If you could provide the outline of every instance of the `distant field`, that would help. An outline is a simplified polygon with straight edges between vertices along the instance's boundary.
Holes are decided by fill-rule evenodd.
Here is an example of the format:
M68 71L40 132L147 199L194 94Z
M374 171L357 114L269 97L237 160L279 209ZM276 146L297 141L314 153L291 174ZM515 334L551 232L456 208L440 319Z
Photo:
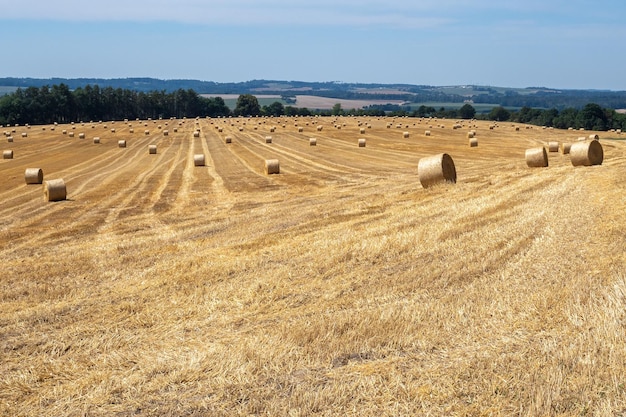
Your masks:
M312 109L332 109L335 104L339 103L344 110L355 109L359 109L374 104L388 104L386 103L400 104L404 102L400 100L349 100L306 95L296 95L296 104L287 103L281 99L279 95L255 95L261 106L271 104L277 101L285 105L291 105L295 107L300 107ZM223 98L227 106L233 110L236 106L236 102L239 94L219 95L215 95L203 94L200 96L209 97L219 96Z

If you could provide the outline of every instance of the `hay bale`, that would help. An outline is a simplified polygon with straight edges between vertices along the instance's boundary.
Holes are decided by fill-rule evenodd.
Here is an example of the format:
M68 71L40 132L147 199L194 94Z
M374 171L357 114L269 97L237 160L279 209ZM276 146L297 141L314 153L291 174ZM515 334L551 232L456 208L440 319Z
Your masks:
M366 139L362 138L358 139L358 147L366 147Z
M61 201L66 199L67 194L66 190L66 186L63 179L55 179L53 180L45 181L44 186L44 200L49 202L54 201Z
M548 167L548 156L545 147L535 148L525 150L525 156L526 162L528 167Z
M85 134L83 133L79 133L79 139L85 139Z
M571 143L562 143L561 146L561 151L563 155L569 154L571 149Z
M109 131L111 131L111 133L116 133L116 130L117 129L113 128Z
M591 140L599 140L599 135L597 134L590 134L588 138Z
M228 144L232 143L232 138L230 136L226 136L225 139L225 143Z
M149 154L157 154L157 145L152 144L154 145L148 145L149 150Z
M318 125L316 128L318 132L323 130L323 125Z
M72 138L75 136L74 132L72 131L70 132L69 132L68 136Z
M279 160L275 159L271 159L269 160L265 160L265 174L268 175L274 174L278 174L280 173Z
M126 140L119 140L118 143L118 147L121 148L126 148Z
M265 143L270 144L272 143L272 136L266 136L265 139Z
M134 133L134 129L132 127L130 130L129 128L129 133Z
M410 134L408 131L404 131L406 132L403 132L403 138L409 138Z
M21 137L24 138L26 138L28 136L26 132L22 132L24 133L21 133Z
M26 184L42 184L43 180L43 172L41 168L27 168L25 171L25 180Z
M13 159L13 150L4 150L3 153L3 159Z
M93 143L96 144L100 144L100 138L98 137L94 137L93 139Z
M425 132L425 136L429 136L431 135L431 131L430 130L426 130Z
M559 142L557 141L549 141L548 144L548 151L551 152L558 152L559 150Z
M303 127L299 127L298 130L299 133L303 133Z
M445 153L432 156L421 158L418 163L418 174L419 180L423 188L427 188L438 183L449 182L456 183L457 176L454 163L451 157Z
M199 138L200 136L200 131L196 130L195 132L194 130L193 137L195 138Z
M12 136L8 136L7 138L7 142L12 143L14 142L14 138Z
M163 134L164 136L168 136L169 135L169 131L167 130L163 130Z
M477 138L473 137L472 137L470 138L469 139L469 146L472 147L476 147L478 146L478 142Z
M360 134L365 134L365 128L360 128Z
M145 134L146 136L150 134L150 131L149 130L145 130L144 132L144 136Z
M203 154L195 154L193 158L194 160L194 166L205 166L205 155Z
M587 139L587 137L583 136L579 137L578 136L577 141L586 141Z
M316 146L317 142L316 138L310 138L309 141L310 146Z
M601 165L603 161L603 148L599 141L595 140L591 140L583 142L577 142L571 145L570 150L570 157L573 166L584 166Z
M467 134L467 138L470 139L474 138L475 134L473 131L469 131Z

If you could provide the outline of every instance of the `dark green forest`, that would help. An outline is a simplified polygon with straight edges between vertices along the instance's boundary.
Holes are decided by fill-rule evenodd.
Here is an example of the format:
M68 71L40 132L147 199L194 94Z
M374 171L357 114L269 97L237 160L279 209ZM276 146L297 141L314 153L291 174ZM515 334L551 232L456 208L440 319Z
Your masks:
M338 103L330 110L314 110L284 105L278 101L261 107L254 94L240 94L235 109L231 110L220 97L204 98L192 89L180 89L170 92L159 90L145 92L128 89L93 86L89 85L72 89L67 84L61 84L49 86L19 88L14 92L0 97L0 124L41 124L77 122L81 121L161 118L248 116L342 115L365 116L402 116L492 120L525 123L558 128L580 128L603 131L613 129L626 130L626 115L589 101L579 108L574 107L545 109L524 106L517 110L510 110L505 106L496 106L488 113L478 114L470 103L456 109L436 108L424 106L414 110L395 105L372 106L362 109L342 109Z

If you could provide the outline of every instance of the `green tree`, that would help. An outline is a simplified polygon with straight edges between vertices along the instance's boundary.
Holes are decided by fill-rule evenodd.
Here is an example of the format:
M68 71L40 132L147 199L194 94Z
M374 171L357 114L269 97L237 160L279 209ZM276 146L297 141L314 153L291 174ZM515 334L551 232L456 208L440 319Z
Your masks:
M467 103L466 103L458 110L458 114L460 118L465 119L471 119L475 117L476 112L475 108L471 105Z
M263 114L269 116L279 116L284 115L285 111L285 108L283 104L277 101L276 101L271 104L267 106L263 106Z
M597 104L593 103L588 103L578 114L578 120L577 120L581 127L583 127L588 130L607 130L607 119L605 111Z
M491 111L488 116L489 120L500 121L506 121L510 119L511 113L503 107L501 106L497 106L499 107L494 107Z
M234 114L240 116L256 116L261 113L261 109L256 96L249 94L243 94L238 97Z
M343 110L341 104L342 103L336 103L332 108L332 115L336 116L341 115L343 115Z

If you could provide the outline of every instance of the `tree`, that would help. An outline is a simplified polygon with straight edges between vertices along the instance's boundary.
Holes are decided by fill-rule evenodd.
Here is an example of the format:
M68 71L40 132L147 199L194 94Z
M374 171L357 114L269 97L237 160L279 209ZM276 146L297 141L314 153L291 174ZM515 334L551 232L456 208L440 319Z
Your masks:
M342 103L336 103L332 108L332 115L336 116L341 115L343 114L343 110L341 104Z
M587 130L606 130L607 126L607 119L606 114L602 108L597 104L593 103L589 103L578 113L578 120L579 124Z
M500 121L506 121L510 119L511 113L503 107L501 106L497 106L499 107L494 107L489 114L489 120Z
M261 109L256 96L249 94L243 94L238 97L234 114L240 116L256 116L261 113Z
M458 110L458 114L460 118L465 119L471 119L475 117L476 111L474 107L469 104L465 104Z
M269 116L281 116L285 113L285 109L282 103L276 101L271 104L267 106L263 106L263 114Z

